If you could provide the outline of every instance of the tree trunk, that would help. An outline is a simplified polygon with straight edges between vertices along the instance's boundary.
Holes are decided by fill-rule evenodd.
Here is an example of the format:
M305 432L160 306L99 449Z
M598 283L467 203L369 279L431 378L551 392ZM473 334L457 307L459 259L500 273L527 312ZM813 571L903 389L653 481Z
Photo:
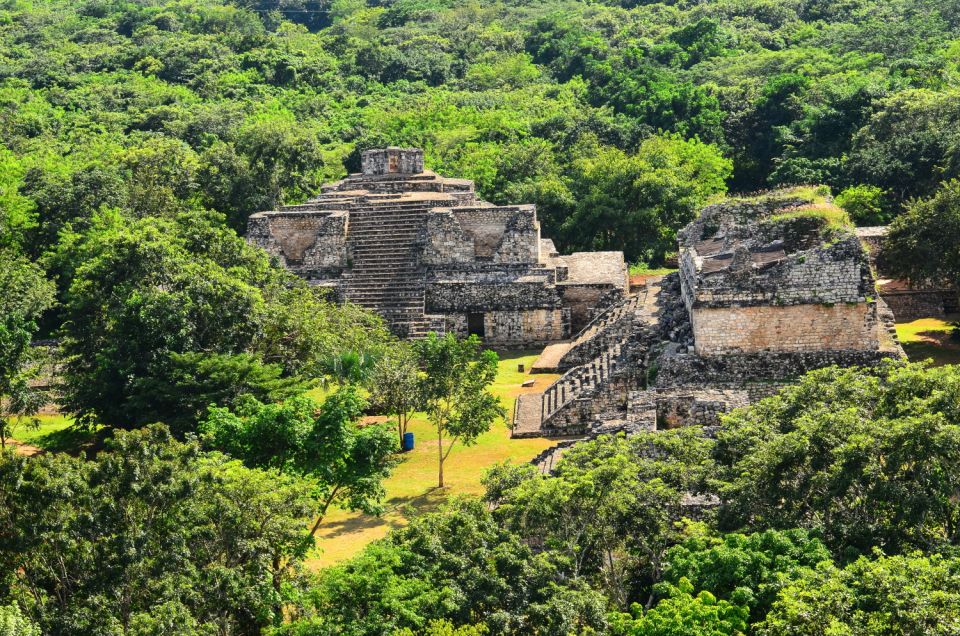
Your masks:
M443 473L444 457L442 445L442 432L438 427L438 448L439 468L439 472L438 487L443 489L444 485L444 477Z
M329 507L334 499L340 488L338 485L332 492L324 504L315 523L310 531L309 535L312 539L318 530L327 512Z

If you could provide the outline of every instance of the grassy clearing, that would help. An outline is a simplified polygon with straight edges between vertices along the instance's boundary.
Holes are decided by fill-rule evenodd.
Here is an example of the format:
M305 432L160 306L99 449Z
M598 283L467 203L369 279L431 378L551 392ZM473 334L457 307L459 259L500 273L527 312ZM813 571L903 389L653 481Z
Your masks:
M73 419L67 415L57 414L45 414L37 416L40 422L39 428L32 428L26 425L22 425L16 428L13 438L19 443L40 448L45 451L68 452L79 452L96 441L97 437L96 432L72 429Z
M677 271L677 268L666 268L668 267L653 268L645 263L636 263L629 266L629 276L663 276Z
M931 359L934 365L960 364L960 342L951 339L952 323L960 320L960 316L954 315L945 319L933 318L926 318L904 323L898 323L896 327L898 337L908 357L912 361Z
M415 433L416 445L414 450L402 456L401 463L387 482L386 514L377 517L338 510L331 512L318 534L318 551L308 564L316 568L327 566L355 555L370 542L386 535L391 528L402 526L413 515L435 509L451 495L482 493L480 480L485 470L495 463L507 460L524 463L556 442L543 439L510 440L506 423L496 424L471 447L456 446L445 464L445 489L437 489L437 459L438 445L430 425L421 414L411 422L410 430ZM515 397L524 392L541 391L555 379L556 375L522 373L517 371L517 364L523 364L527 371L540 352L502 353L498 374L493 390L501 399L511 418ZM533 387L520 387L521 383L530 379L537 381Z
M493 463L504 461L525 462L556 442L543 439L510 440L507 422L497 423L471 447L458 445L452 452L445 465L445 489L437 489L437 443L430 425L422 413L411 421L410 430L415 434L416 446L414 450L401 456L401 462L387 483L386 515L378 517L339 510L332 510L318 536L318 552L309 562L310 567L323 567L354 556L371 541L385 536L389 529L405 524L411 516L435 509L451 495L482 493L480 478ZM529 368L539 355L539 351L502 353L493 391L501 400L511 419L516 396L525 392L541 391L559 376L547 374L529 375ZM98 446L99 437L96 433L71 429L72 419L63 415L42 415L40 429L17 428L15 441L49 451L78 453ZM333 388L317 388L310 393L321 401ZM535 379L535 386L521 387L522 382ZM526 372L518 372L518 364L523 364Z

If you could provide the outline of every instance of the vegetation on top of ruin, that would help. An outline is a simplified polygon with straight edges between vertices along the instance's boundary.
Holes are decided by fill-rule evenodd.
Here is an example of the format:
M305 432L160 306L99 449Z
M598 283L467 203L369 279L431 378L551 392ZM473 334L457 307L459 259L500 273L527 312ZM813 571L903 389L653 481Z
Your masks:
M841 208L828 201L789 207L770 216L765 221L772 223L779 223L805 219L817 221L825 232L832 233L845 230L849 231L853 229L854 225L847 212Z
M766 190L747 195L738 195L732 196L727 199L732 202L755 203L786 201L792 202L801 201L807 204L816 205L824 204L831 201L831 190L829 186L819 185L796 185L798 186L785 187Z

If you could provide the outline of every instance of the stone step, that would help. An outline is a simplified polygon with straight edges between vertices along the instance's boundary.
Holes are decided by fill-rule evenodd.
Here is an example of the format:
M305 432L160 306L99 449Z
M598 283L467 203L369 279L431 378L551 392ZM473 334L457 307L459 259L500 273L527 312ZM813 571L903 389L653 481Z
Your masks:
M408 246L399 246L395 245L391 246L379 245L351 245L350 248L354 254L361 254L367 257L376 258L382 256L403 256L409 258L413 258L416 256Z
M352 229L348 232L347 241L351 243L361 243L374 244L379 243L394 244L402 242L409 243L413 243L419 236L421 232L419 228L407 231L396 228L388 228L381 230L362 230Z
M350 217L352 223L377 225L380 224L406 224L421 223L427 219L428 212L387 211L374 213L351 212Z

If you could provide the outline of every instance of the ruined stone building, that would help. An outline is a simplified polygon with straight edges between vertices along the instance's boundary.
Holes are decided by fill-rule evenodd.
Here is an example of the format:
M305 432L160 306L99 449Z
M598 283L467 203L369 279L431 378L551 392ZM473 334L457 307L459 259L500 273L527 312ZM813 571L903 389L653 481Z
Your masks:
M564 347L556 369L564 374L542 393L521 395L515 406L513 435L517 437L596 434L601 432L655 430L695 424L709 428L718 424L722 413L767 396L811 370L831 365L873 365L884 359L904 356L894 332L892 315L877 294L867 253L852 228L836 223L837 211L830 203L805 190L788 190L750 199L735 199L705 208L698 219L679 233L679 272L657 279L602 313Z
M541 237L535 205L496 206L477 198L472 180L447 178L424 169L423 154L419 149L385 148L362 153L362 172L323 186L320 193L306 203L252 215L249 221L247 239L273 254L281 263L313 284L328 289L339 301L350 301L380 313L398 336L419 337L430 331L478 334L490 346L527 346L563 340L585 327L598 309L625 298L628 288L627 270L622 252L594 252L559 255L551 240Z
M857 227L857 235L866 246L872 264L877 274L877 291L900 322L929 317L944 317L950 314L960 313L960 302L956 288L945 284L915 283L900 278L884 269L881 258L884 240L888 230L887 226Z

